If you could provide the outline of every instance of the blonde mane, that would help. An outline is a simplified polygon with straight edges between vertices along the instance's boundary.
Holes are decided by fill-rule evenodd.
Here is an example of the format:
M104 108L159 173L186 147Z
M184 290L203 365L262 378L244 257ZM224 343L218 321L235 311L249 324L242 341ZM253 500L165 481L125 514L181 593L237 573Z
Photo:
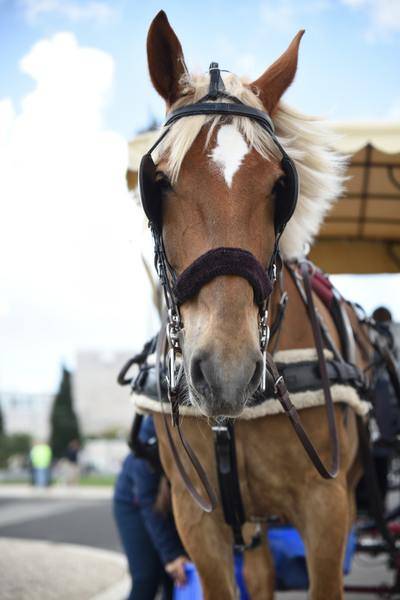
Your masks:
M280 102L273 119L278 139L296 165L300 182L300 194L296 209L283 234L280 245L283 258L291 259L303 257L319 230L324 217L343 191L345 158L333 150L335 136L325 123L318 119L303 115ZM173 184L177 180L183 159L205 124L210 125L206 142L207 146L214 129L221 121L221 116L200 115L181 119L173 124L170 131L157 150L155 159L166 156L168 173ZM231 122L244 137L248 145L268 161L273 156L280 160L280 154L267 132L256 122L248 118L234 116ZM187 75L182 83L184 95L176 102L172 109L196 102L208 93L209 75ZM230 73L223 73L223 79L227 93L238 98L246 105L263 110L263 105L255 93L247 86L245 81Z

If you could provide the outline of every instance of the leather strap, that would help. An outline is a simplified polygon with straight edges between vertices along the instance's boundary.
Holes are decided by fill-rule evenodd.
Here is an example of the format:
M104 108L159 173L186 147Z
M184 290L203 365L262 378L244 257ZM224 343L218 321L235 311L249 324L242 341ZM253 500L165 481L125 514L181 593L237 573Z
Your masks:
M328 376L320 324L314 304L309 273L310 264L306 261L299 264L303 280L306 299L306 304L312 328L318 359L324 395L331 446L331 468L329 469L324 465L318 453L305 430L296 409L292 403L284 379L279 373L271 355L266 352L266 359L268 367L274 379L276 392L279 400L286 413L289 417L292 425L305 450L315 467L322 477L328 479L335 478L338 472L340 460L339 443L337 432L334 406L330 390L330 384Z
M234 425L229 421L220 425L216 425L212 427L214 434L214 442L218 479L224 517L227 524L231 526L234 538L235 549L242 552L246 547L242 533L242 526L246 520L241 493L237 466L235 440Z
M176 466L183 482L188 492L199 507L204 511L209 513L213 511L217 504L217 496L205 472L205 471L184 435L180 427L177 398L171 398L171 406L173 414L173 422L177 430L183 448L189 460L195 471L199 481L205 493L205 497L198 493L189 476L182 462L171 432L168 422L168 417L164 410L162 411L164 427L170 449L175 461ZM156 353L156 374L158 398L161 403L162 410L164 401L161 384L161 365L164 360L166 339L165 328L165 323L159 334Z
M312 288L309 274L310 264L306 261L300 262L300 268L303 279L305 291L307 299L307 308L310 319L314 337L318 359L324 394L326 411L328 422L328 427L330 435L332 456L332 465L331 476L336 476L339 469L340 457L339 445L334 407L330 389L330 384L327 371L326 361L324 355L324 349L320 321L317 316L312 294Z
M321 319L317 313L317 318L319 322L321 333L324 339L328 349L332 351L337 361L343 361L343 357L336 346L331 335L322 319ZM303 290L302 284L305 281L301 278L300 280L296 270L293 266L288 263L285 263L289 273L292 279L295 284L301 298L308 312L308 299L304 289ZM307 263L310 267L311 264L308 260Z
M270 353L266 352L266 358L267 366L273 378L277 396L306 452L314 466L323 478L328 479L335 478L339 470L340 456L334 406L330 390L330 385L324 351L320 320L317 315L312 295L312 291L309 273L310 263L305 261L300 263L300 268L304 285L304 297L293 272L289 271L295 280L296 286L305 303L309 315L315 343L325 402L331 446L331 468L329 469L324 465L316 449L304 428L298 413L290 398L284 379L280 374Z
M282 326L286 312L287 305L288 301L288 293L281 288L281 295L280 300L278 306L278 311L275 318L270 327L270 337L269 341L270 349L270 353L274 354L277 349L279 342L281 331ZM282 270L280 274L280 280L282 277Z
M216 100L221 94L225 92L225 88L217 62L212 62L209 67L210 79L209 91L207 96L212 100Z
M275 130L272 120L266 112L243 104L234 103L212 102L198 102L191 105L187 105L168 113L164 127L168 127L176 121L183 117L198 115L224 115L248 117L260 123L273 135ZM280 150L282 148L279 144Z
M303 446L312 463L322 477L326 479L331 479L336 477L339 466L339 452L337 436L336 439L330 440L333 442L332 461L332 468L328 470L322 461L317 451L303 426L299 415L295 407L291 401L284 379L279 373L271 355L266 352L266 359L268 368L274 380L277 397L285 411L285 414L289 417L294 430Z

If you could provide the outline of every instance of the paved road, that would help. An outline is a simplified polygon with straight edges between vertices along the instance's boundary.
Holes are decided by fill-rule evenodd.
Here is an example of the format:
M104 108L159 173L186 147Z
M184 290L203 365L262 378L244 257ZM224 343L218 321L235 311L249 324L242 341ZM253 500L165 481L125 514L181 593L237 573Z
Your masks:
M0 502L0 537L48 540L49 541L76 544L121 552L121 548L112 518L111 503L110 499L87 499L73 498L69 499L55 498L23 498L1 497ZM352 583L373 584L391 582L390 573L386 570L383 557L373 560L357 556L350 579ZM306 593L284 593L276 595L279 600L306 600ZM353 600L370 600L371 596L363 594L346 594L346 599Z
M1 498L0 503L0 536L30 539L37 539L76 544L117 551L122 551L119 541L112 517L110 500L71 500L23 499Z

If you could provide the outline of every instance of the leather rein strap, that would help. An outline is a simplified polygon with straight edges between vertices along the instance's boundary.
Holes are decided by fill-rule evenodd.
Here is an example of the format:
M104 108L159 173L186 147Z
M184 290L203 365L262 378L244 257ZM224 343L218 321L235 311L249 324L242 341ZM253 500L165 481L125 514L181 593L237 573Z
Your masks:
M336 477L339 465L339 457L337 442L337 435L333 440L332 467L329 471L322 461L316 449L303 426L299 415L295 407L291 401L284 379L280 375L270 354L268 352L266 357L269 370L274 379L276 393L279 401L284 409L285 413L289 418L295 432L312 463L321 476L326 479L331 479Z
M325 400L331 446L331 468L327 468L322 461L319 454L303 426L299 414L291 401L284 379L280 374L270 353L265 351L265 356L267 367L274 381L275 391L285 413L289 418L294 430L316 470L325 479L335 478L338 472L340 459L339 446L333 400L331 394L320 324L314 304L309 274L310 263L303 261L300 266L307 302L307 307L313 332L317 353ZM172 435L168 421L169 415L163 410L163 420L168 442L179 473L186 488L197 504L206 512L211 512L217 504L217 497L204 469L186 439L180 427L178 393L174 392L170 397L173 424L176 428L183 448L192 466L205 493L205 497L201 496L192 482L181 460ZM230 498L233 503L229 509L229 495L222 491L225 516L229 513L228 524L233 525L236 539L240 539L239 528L245 521L239 487L236 461L231 458L229 462L229 470L225 474L225 481L232 479L236 498ZM166 340L165 327L163 327L158 339L156 359L157 385L159 400L163 409L164 401L161 385L161 368L165 361L165 348ZM234 449L234 429L232 424L229 428L229 439ZM224 471L224 466L218 465L218 471ZM219 458L217 452L217 463Z
M312 295L312 288L310 278L310 263L306 261L300 262L300 267L307 299L307 307L313 332L318 359L323 388L331 444L332 460L332 467L330 472L322 465L322 471L318 469L322 476L326 478L331 478L336 477L340 466L340 454L334 406L332 398L326 362L324 354L324 350L320 320L318 318Z
M276 394L308 456L316 469L323 478L331 479L336 477L340 467L340 454L334 406L331 394L326 362L320 322L314 304L309 273L310 265L309 261L301 261L300 267L306 298L306 305L310 320L314 338L325 401L331 447L331 468L329 469L324 465L316 449L303 426L299 415L290 398L284 379L279 373L271 355L267 351L266 356L267 366L273 378Z
M156 352L156 377L158 398L162 408L163 421L168 443L180 476L187 490L194 500L202 510L209 513L213 511L217 505L217 497L205 471L194 452L187 441L181 429L179 419L179 407L177 393L169 394L169 400L171 404L172 420L177 431L183 448L192 466L195 471L205 493L205 497L201 496L192 482L191 479L184 466L174 441L168 421L168 416L164 409L164 397L161 386L162 376L161 368L165 363L166 333L165 326L163 326L158 337Z

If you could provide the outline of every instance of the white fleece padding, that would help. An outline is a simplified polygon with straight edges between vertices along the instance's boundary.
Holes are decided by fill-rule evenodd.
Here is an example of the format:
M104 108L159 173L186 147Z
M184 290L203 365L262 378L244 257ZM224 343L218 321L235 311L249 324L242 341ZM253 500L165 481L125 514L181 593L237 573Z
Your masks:
M286 364L293 364L303 362L318 361L317 353L315 348L305 348L303 349L296 349L284 350L276 352L273 356L275 363ZM330 350L324 349L324 355L326 360L333 360L333 354Z
M349 405L358 415L365 416L370 411L370 403L360 399L356 390L349 385L335 384L330 387L333 403L343 403ZM284 410L280 402L274 397L265 400L262 404L251 407L245 407L238 419L248 420L271 415L282 414ZM291 400L297 410L321 406L325 404L323 389L289 394ZM290 364L313 360L317 360L316 350L312 348L300 349L279 351L273 356L276 363ZM143 413L162 412L162 408L166 413L171 414L170 406L166 401L161 408L161 402L142 395L133 395L132 399L136 412ZM189 416L204 417L196 407L183 405L178 409L181 416ZM326 350L324 352L326 360L332 359L332 353Z

